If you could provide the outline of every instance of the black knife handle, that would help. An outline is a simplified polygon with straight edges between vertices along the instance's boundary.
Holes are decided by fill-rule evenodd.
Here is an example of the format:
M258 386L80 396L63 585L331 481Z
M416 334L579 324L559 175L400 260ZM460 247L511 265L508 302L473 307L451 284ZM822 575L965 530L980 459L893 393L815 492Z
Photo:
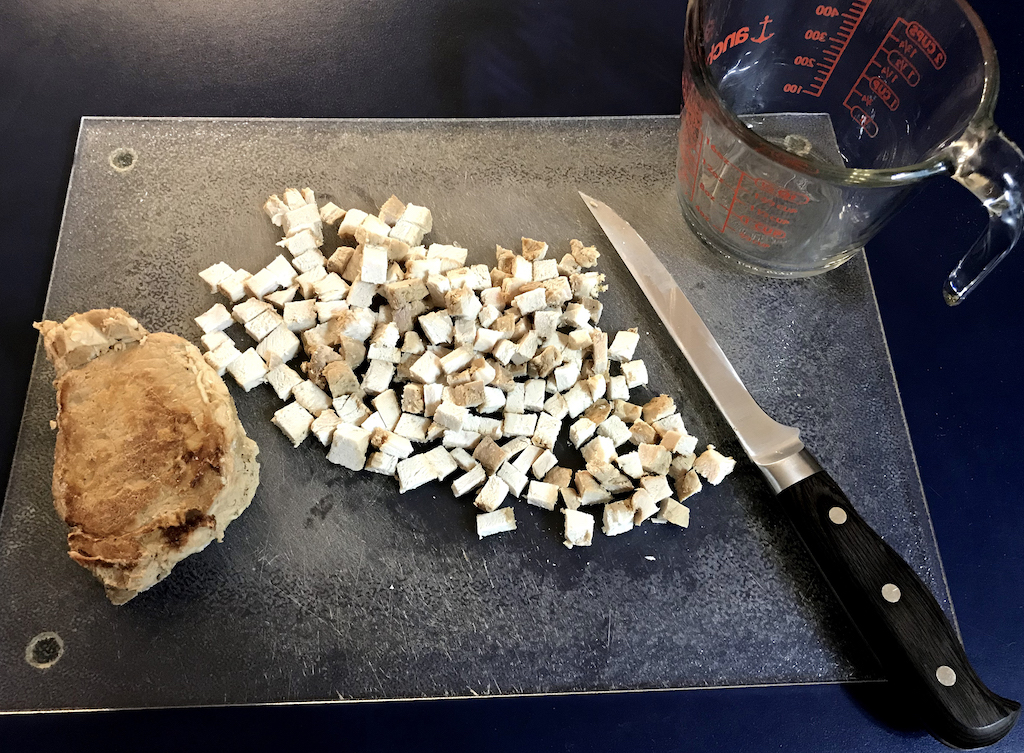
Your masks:
M964 650L936 599L908 564L859 516L837 483L823 470L782 490L777 496L789 519L862 637L879 661L889 679L904 686L917 703L928 731L945 744L960 748L979 748L996 742L1009 732L1020 714L1020 703L996 695L984 685L970 664Z

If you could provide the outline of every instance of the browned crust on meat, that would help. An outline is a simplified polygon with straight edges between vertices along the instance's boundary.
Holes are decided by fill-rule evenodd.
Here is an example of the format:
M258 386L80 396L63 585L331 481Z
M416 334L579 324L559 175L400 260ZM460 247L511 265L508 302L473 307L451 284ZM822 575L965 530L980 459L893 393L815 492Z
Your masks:
M257 448L240 424L230 392L192 344L170 333L148 334L121 310L111 309L74 316L62 325L46 321L40 326L49 355L63 369L55 381L58 408L53 487L54 507L71 529L68 538L70 558L93 572L104 584L112 601L120 604L162 579L179 560L221 538L225 527L249 505L258 482ZM99 333L143 333L138 339L111 337L107 348L87 327ZM75 346L74 332L85 332L86 345Z

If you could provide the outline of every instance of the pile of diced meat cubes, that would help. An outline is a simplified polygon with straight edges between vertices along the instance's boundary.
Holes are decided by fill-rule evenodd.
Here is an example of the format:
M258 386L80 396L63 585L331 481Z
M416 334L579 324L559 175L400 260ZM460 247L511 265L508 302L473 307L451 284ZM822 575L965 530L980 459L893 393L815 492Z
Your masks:
M285 404L272 420L297 448L311 433L328 449L327 460L354 471L364 470L397 478L400 493L456 474L450 486L455 496L474 495L479 537L516 529L510 496L553 512L562 501L566 547L591 545L596 519L581 508L603 505L603 532L612 537L648 521L688 527L690 510L681 502L702 489L700 478L718 485L736 464L709 445L699 456L671 397L662 394L641 405L630 402L630 390L648 384L646 365L634 356L640 338L635 328L610 335L599 329L605 276L593 270L600 253L574 239L565 253L556 254L543 242L523 237L520 253L497 246L496 266L467 265L467 248L422 242L433 226L430 210L391 197L376 215L327 203L319 206L311 189L289 189L265 202L264 211L285 234L279 245L288 251L254 274L218 262L199 273L211 291L229 299L231 311L219 302L197 318L207 362L221 374L229 373L246 392L265 382ZM580 451L586 469L574 471L559 464L553 449L567 421L569 442ZM224 330L237 322L257 344L241 353ZM335 229L339 244L328 258L323 253L325 225Z

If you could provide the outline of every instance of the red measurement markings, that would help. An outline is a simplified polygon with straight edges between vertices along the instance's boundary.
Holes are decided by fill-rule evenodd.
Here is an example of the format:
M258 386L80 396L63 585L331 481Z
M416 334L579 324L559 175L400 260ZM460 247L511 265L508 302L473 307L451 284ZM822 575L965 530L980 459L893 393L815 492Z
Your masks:
M880 103L891 112L897 110L901 102L897 90L901 86L918 86L922 76L913 61L918 56L939 60L944 64L945 54L927 31L915 23L911 24L902 18L897 18L849 92L844 102L852 117L869 137L875 137L878 131L876 103Z
M822 53L822 60L817 64L818 74L813 78L814 84L802 91L812 96L819 97L831 76L872 1L873 0L853 0L849 10L841 14L843 21L837 33L828 40L830 44L825 47Z
M703 145L705 138L702 129L703 111L696 103L691 84L689 91L684 87L684 100L687 104L679 135L679 160L678 175L681 185L685 187L691 202L694 195Z
M878 77L870 78L869 87L878 97L891 111L895 111L899 105L899 98L888 84Z
M936 69L941 69L944 65L946 61L946 54L942 48L930 33L915 21L910 23L906 31L907 37L917 45Z
M898 50L892 50L887 54L888 61L892 68L903 77L910 86L915 87L920 81L920 75L915 66Z

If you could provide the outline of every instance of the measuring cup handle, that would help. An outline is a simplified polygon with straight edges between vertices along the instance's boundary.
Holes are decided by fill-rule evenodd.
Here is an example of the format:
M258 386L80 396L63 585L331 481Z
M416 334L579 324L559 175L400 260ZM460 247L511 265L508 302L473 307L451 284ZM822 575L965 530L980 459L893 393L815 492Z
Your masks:
M1024 156L1018 146L992 123L988 128L969 130L953 147L956 164L952 177L978 197L989 212L989 225L951 273L944 288L944 295L948 305L956 305L996 266L1017 243L1024 229L1024 198L1021 187L1024 182Z

